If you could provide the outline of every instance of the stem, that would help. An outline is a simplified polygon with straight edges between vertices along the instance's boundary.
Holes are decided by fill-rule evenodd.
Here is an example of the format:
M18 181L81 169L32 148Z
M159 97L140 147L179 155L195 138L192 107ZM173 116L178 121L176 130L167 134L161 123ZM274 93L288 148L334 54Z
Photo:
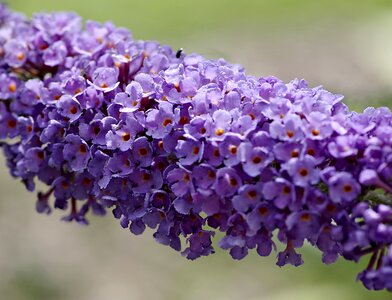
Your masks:
M376 250L372 255L370 259L369 263L367 267L367 270L369 270L373 269L373 267L376 261L378 252L380 251L378 250Z
M387 205L392 206L392 193L388 194L386 194L379 191L381 190L376 190L374 191L369 191L363 198L363 200L370 202L373 202L377 204L383 204Z
M382 265L382 261L385 253L385 248L384 246L380 252L379 251L379 256L377 261L376 268L377 270L380 269L381 265Z

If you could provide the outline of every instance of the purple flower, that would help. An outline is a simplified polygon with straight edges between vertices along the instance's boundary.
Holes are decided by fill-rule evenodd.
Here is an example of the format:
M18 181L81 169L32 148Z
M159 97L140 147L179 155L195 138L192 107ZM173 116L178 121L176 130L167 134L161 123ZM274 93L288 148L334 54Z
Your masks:
M275 181L271 181L264 184L262 188L262 192L264 197L268 200L273 200L276 207L282 209L286 208L290 204L295 201L296 197L295 189L293 185L287 180L283 178L276 178Z
M71 202L71 211L69 215L62 218L63 221L70 222L75 221L81 225L88 225L88 221L87 221L82 213L78 212L76 199L72 199Z
M280 140L293 142L298 141L303 138L303 133L301 129L303 125L300 118L296 115L291 115L293 116L285 118L283 125L280 120L276 120L270 124L270 133L273 138Z
M234 169L225 167L220 169L219 169L216 175L216 179L215 183L213 187L216 193L221 196L231 196L236 193L242 184L242 180L241 178Z
M61 116L66 117L69 121L73 122L77 120L81 115L82 113L80 105L80 103L72 97L68 95L64 95L59 99L57 103L58 111Z
M330 142L328 145L328 150L334 158L343 158L351 156L356 155L358 151L358 147L356 145L356 136L350 135L346 135L348 136L338 136L335 141Z
M15 97L17 92L19 91L20 84L18 79L15 77L10 77L6 75L8 74L0 74L0 98L2 99L6 99Z
M174 120L173 107L171 103L165 102L159 102L159 109L153 109L149 111L146 117L146 122L147 134L154 138L163 138L167 136L171 131L173 127Z
M106 93L112 91L118 87L119 83L118 79L119 73L117 68L100 67L95 70L92 75L92 82L88 83L92 85L98 90Z
M153 154L151 146L146 137L140 137L134 141L132 148L132 156L135 161L142 167L147 167L151 165L152 161L152 156Z
M289 241L285 250L281 252L279 252L278 257L277 265L281 267L285 265L286 264L290 264L294 266L298 266L303 264L303 259L302 261L301 255L296 252L290 241Z
M360 186L350 173L344 172L339 172L332 176L328 181L329 190L329 194L333 202L353 201L357 197L360 192Z
M89 124L84 123L80 124L79 129L79 133L82 138L87 141L92 140L94 144L101 145L106 145L106 134L112 129L112 125L116 125L118 121L112 117L105 117L101 119L96 119L92 120Z
M11 114L7 112L3 112L2 114L0 110L1 116L0 119L1 128L0 131L0 137L1 139L9 137L9 138L13 138L17 136L18 134L18 123L16 118Z
M223 140L219 145L219 155L221 155L225 158L224 162L226 166L230 167L239 164L241 160L238 154L238 148L242 141L242 139L240 135L233 133L230 133L226 134Z
M273 231L276 227L276 223L280 216L278 214L276 208L271 205L267 203L259 203L251 212L246 215L246 220L249 227L249 235L253 235L263 228Z
M11 67L17 68L23 66L27 59L27 53L28 49L24 41L20 40L13 39L9 41L4 45L5 57L5 62Z
M201 256L205 256L215 252L213 251L211 237L214 236L214 232L202 230L197 233L191 235L191 236L188 240L189 244L189 248L185 249L183 253L181 253L187 257L187 258L192 260L197 258Z
M128 116L125 122L122 126L117 126L111 125L114 127L114 131L110 131L105 135L106 140L106 144L109 149L114 149L118 148L122 151L126 151L130 149L136 136L142 129L142 127L138 121L134 117Z
M65 43L62 41L58 41L54 43L53 43L49 48L44 51L43 58L45 64L52 67L55 66L59 65L63 63L67 55L67 49Z
M110 156L99 150L94 153L94 154L88 165L88 171L92 176L96 177L100 177L104 172L106 168Z
M300 186L305 187L309 184L314 184L319 181L318 170L315 165L315 162L313 158L309 156L305 156L303 159L295 158L290 159L287 163L283 164L282 166L288 173L292 178L294 184Z
M140 108L142 97L143 99L143 89L141 85L137 82L133 81L126 87L125 92L116 94L114 101L114 103L122 104L124 108L121 109L122 112L132 112L136 111Z
M66 132L65 126L61 123L55 120L50 120L49 123L46 128L44 128L40 136L40 139L42 143L54 142L58 142L63 139L64 136Z
M215 140L223 140L224 137L226 132L228 131L230 127L230 123L232 122L232 117L229 112L228 112L224 110L218 110L213 113L212 118L212 119L207 120L205 127L207 131L207 134L210 136Z
M203 157L207 163L213 166L218 166L222 163L223 159L223 158L221 155L219 148L210 144L206 144L204 147Z
M253 177L260 175L263 169L272 162L272 158L266 148L260 147L255 147L250 143L242 143L239 148L238 155L242 164L244 172Z
M86 142L82 140L79 136L73 134L69 134L71 135L66 136L65 141L66 143L64 147L63 154L65 161L67 161L69 166L71 170L76 171L80 171L86 168L87 164L91 157L90 151L89 147Z
M191 211L195 210L194 203L192 196L189 194L185 194L184 196L178 197L173 201L173 205L176 211L181 214L184 215L190 215Z
M203 155L203 150L204 144L200 143L199 141L195 140L187 139L189 140L179 140L176 147L176 153L178 157L181 157L179 161L183 166L191 165L196 162L200 161Z
M195 187L206 190L210 188L214 183L216 178L216 169L211 166L207 164L201 164L199 165L194 167L192 171L192 175L195 185Z
M19 117L18 120L18 129L19 133L24 140L25 142L29 142L34 135L34 119L33 121L32 117L24 118L26 117Z
M195 116L195 117L191 119L188 123L184 125L184 130L187 135L196 139L199 139L205 136L207 131L204 125L206 120L205 117L199 116Z
M121 152L113 154L113 156L109 157L108 155L107 160L107 168L105 171L109 170L112 174L108 173L108 176L113 176L111 175L115 174L121 177L128 175L132 173L135 167L134 163L132 162L131 161L131 156L129 151L125 151L127 152Z
M63 83L62 82L64 92L65 92L72 96L76 96L82 94L82 93L86 88L86 80L81 76L77 74L72 74L72 75L66 78ZM59 96L55 96L56 99ZM88 96L88 93L87 95L84 96ZM59 93L58 90L57 93ZM91 87L90 90L92 89ZM60 94L61 96L61 91Z
M133 188L132 188L135 193L146 193L152 190L153 189L160 189L162 185L162 176L159 171L154 171L150 172L146 170L136 169L130 176L130 178L133 183Z
M244 185L240 187L238 191L238 195L234 196L232 200L233 204L233 207L238 211L242 212L246 212L250 209L254 208L259 202L262 196L261 191L261 184L257 184L259 185Z
M167 174L166 179L171 186L171 189L174 194L179 197L183 196L187 193L192 191L193 187L190 181L191 181L191 177L190 172L183 168L176 168L172 170Z
M309 139L316 140L323 140L327 138L331 135L333 131L330 118L326 115L317 111L313 112L312 112L307 116L309 123L309 124L306 129L306 135Z
M286 224L288 233L292 239L302 239L306 238L311 239L318 234L320 227L319 220L318 216L308 211L304 210L305 211L291 213L286 220Z
M298 143L292 143L282 142L274 145L273 150L274 156L279 160L284 162L289 160L289 159L298 157L302 154L303 150L303 145L302 145Z
M364 185L368 186L371 185L379 187L384 189L390 193L392 193L392 186L389 185L382 180L379 176L375 170L369 169L363 169L359 175L359 182Z
M37 172L41 169L40 168L44 162L45 157L45 153L42 148L36 147L34 147L27 150L25 156L24 160L24 164L27 170L31 172Z
M39 79L31 79L27 81L26 82L20 96L20 101L19 105L21 105L20 110L31 108L34 104L34 103L38 103L41 102L44 97L46 90L43 85L43 82ZM31 100L34 99L34 101Z

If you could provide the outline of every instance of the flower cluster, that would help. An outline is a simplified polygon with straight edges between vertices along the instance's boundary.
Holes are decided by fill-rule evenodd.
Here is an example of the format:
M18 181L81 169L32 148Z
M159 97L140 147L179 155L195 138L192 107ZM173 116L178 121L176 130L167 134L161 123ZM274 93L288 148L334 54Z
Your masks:
M89 211L101 216L110 208L123 227L138 235L148 227L154 229L154 237L158 242L171 247L191 260L214 252L211 240L217 230L224 234L218 246L228 250L234 259L243 259L251 248L264 257L277 249L277 240L284 245L277 257L277 265L282 266L288 263L297 266L303 263L298 250L306 240L323 253L322 260L329 265L340 256L355 261L370 253L369 267L358 276L368 289L392 289L392 112L386 108L368 108L362 114L351 112L341 101L343 96L332 94L321 87L309 88L304 80L294 80L287 84L274 77L258 78L246 75L240 66L229 64L223 60L207 60L196 54L175 53L171 48L154 42L133 40L130 32L109 23L101 24L89 20L83 27L80 17L71 13L35 14L31 20L0 6L0 137L11 175L22 180L28 190L33 191L35 178L48 186L48 191L38 193L37 212L48 213L54 208L69 211L64 220L87 224L85 216Z

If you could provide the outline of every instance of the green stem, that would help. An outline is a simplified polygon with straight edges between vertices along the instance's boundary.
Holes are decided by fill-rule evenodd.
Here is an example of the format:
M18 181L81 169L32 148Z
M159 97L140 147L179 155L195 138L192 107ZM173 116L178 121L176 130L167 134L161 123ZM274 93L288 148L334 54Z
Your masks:
M383 204L387 205L392 206L392 196L391 194L382 192L378 189L378 190L369 191L363 198L362 200L365 201L371 202L375 204Z

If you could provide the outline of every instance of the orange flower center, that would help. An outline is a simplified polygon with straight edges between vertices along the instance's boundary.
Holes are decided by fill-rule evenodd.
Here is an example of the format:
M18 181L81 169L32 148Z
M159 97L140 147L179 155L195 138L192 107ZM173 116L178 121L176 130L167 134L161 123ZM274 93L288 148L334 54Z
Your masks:
M230 185L235 186L237 186L238 183L236 179L235 178L231 178L229 181Z
M194 147L192 153L193 151L193 154L197 155L199 152L199 148L200 147L196 146Z
M82 143L79 147L79 152L82 153L87 153L87 147L83 144Z
M215 133L218 137L219 136L223 135L225 131L224 130L224 129L219 128L217 129L216 129Z
M229 148L230 153L233 155L237 154L237 147L233 145L232 144Z
M130 136L131 137L129 133L123 133L122 136L123 141L125 141L125 142L130 140Z
M286 135L290 138L292 138L294 136L294 132L290 130L289 129L286 133Z
M140 156L144 156L148 154L148 150L145 148L140 148L138 152Z
M303 168L302 167L299 171L299 174L303 177L307 176L309 172L308 171L307 169Z
M25 54L21 52L17 54L16 58L20 61L21 61L25 58Z
M76 106L72 106L69 111L71 114L76 114L78 110Z
M210 179L214 179L215 177L215 173L211 170L208 171L208 176Z
M305 221L306 222L311 220L311 215L309 213L305 213L301 215L300 219L301 221Z
M312 132L313 137L314 136L318 136L320 133L320 131L316 129L313 129Z
M314 149L308 149L307 152L308 155L314 156L316 152L315 151Z
M8 87L9 92L14 93L15 92L17 88L15 83L10 83Z
M10 120L7 122L7 126L10 128L15 128L17 124L18 123L14 120Z
M297 150L293 150L291 153L291 157L294 158L299 156L299 152Z
M268 214L269 212L268 208L266 207L260 207L258 210L258 211L261 216L264 216Z
M189 182L190 181L190 177L188 173L185 173L183 177L183 179L185 182Z
M82 183L83 185L88 186L93 182L88 178L86 176L84 179L83 177Z
M255 164L259 164L262 160L262 158L258 156L257 156L253 158L252 162Z
M142 178L144 181L149 181L151 177L151 175L147 173L143 173Z
M252 190L248 192L247 195L248 197L252 199L256 198L257 194L257 192L253 190Z
M289 186L284 186L282 190L283 194L290 194L291 190Z
M185 116L182 116L179 121L180 126L181 125L184 125L188 123L189 122L189 118Z
M163 121L162 125L165 127L170 124L172 124L172 120L168 118L167 118Z
M343 186L343 191L347 193L351 192L352 190L352 186L348 184L347 184Z

